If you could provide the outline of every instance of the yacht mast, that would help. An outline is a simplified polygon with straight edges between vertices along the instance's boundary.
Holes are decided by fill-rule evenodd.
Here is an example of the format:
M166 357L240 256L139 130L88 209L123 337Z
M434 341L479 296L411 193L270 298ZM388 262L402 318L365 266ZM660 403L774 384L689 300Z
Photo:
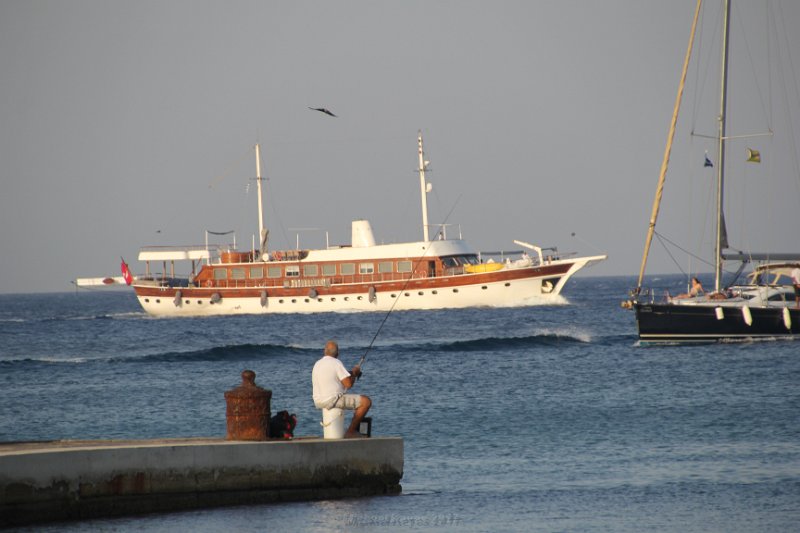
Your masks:
M727 97L728 57L730 26L730 6L731 0L725 0L724 11L722 44L720 102L717 163L718 167L717 180L717 216L715 262L715 291L719 292L721 288L722 274L722 250L727 247L727 238L723 210L724 171L725 163L725 148Z
M256 165L256 170L257 174L256 179L257 184L258 206L258 224L260 244L260 251L262 255L265 253L266 242L263 216L262 183L263 179L261 175L260 145L258 143L255 145Z
M425 161L423 149L423 140L421 130L419 130L418 135L419 174L420 179L421 195L422 216L423 234L424 243L429 241L428 222L427 199L428 185L425 178L425 171L429 162Z

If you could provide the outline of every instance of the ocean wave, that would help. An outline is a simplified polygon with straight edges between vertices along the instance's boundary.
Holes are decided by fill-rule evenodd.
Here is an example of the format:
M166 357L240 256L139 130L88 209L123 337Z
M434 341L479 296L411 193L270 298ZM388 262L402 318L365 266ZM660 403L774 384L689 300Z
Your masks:
M0 366L7 365L13 365L21 363L33 363L56 364L83 364L92 360L84 357L68 357L46 356L25 356L27 357L10 358L6 358L0 361Z
M75 315L43 316L39 315L33 316L23 316L0 318L0 323L48 323L59 322L82 321L107 320L147 319L151 318L144 311L127 311L127 312Z
M429 353L444 352L501 351L569 343L580 344L592 343L592 339L587 335L573 332L569 333L553 331L518 337L488 337L465 340L444 340L422 343L390 343L372 346L373 351L401 353L405 352L412 353L423 351ZM285 356L321 356L321 347L307 347L293 343L287 344L245 344L218 346L205 349L183 352L176 351L125 358L126 361L169 362L243 360ZM352 346L347 348L347 352L360 353L366 351L367 347Z
M128 319L133 318L148 318L147 314L142 311L140 312L130 312L108 313L91 315L82 315L46 318L45 321L80 321L103 320Z
M240 360L260 359L284 355L297 355L309 353L319 353L319 348L312 349L300 347L296 345L268 344L247 344L240 344L217 346L191 351L174 351L123 358L118 358L127 362L206 362Z
M6 358L0 361L0 365L5 364L28 363L59 364L115 363L206 362L259 359L285 355L294 355L311 353L316 354L320 352L319 348L304 348L296 345L266 344L238 344L217 346L195 350L179 351L174 350L156 353L106 356L101 355L94 357L72 357L68 356L60 357L51 355L35 356L25 356Z
M590 343L591 339L588 335L578 334L574 332L544 331L532 335L509 337L496 337L492 336L465 340L449 341L438 343L427 343L418 347L428 351L457 352L488 351L503 351L542 346L548 346L565 344L581 344Z
M317 357L321 355L321 346L308 346L292 342L286 344L278 343L258 344L254 343L228 344L190 350L172 350L153 353L121 353L112 356L102 355L83 357L49 355L35 356L28 355L15 358L4 359L0 364L11 364L23 362L50 364L121 363L173 363L251 360L288 356L302 356ZM569 344L584 344L593 342L590 335L574 331L544 330L531 335L507 337L491 336L469 339L441 339L425 342L393 342L379 343L369 348L374 351L386 353L416 353L422 351L427 353L478 352L494 352L534 348L538 346L549 346ZM345 349L353 353L361 353L367 350L367 346L350 346Z

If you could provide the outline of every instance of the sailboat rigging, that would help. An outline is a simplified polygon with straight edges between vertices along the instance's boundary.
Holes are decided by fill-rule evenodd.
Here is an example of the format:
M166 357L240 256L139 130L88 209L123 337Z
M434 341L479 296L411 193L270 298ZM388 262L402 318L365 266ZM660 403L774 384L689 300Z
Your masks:
M688 67L690 61L702 0L698 0L696 8L663 161L655 197L637 284L622 306L635 311L639 340L646 343L707 342L760 338L794 338L800 334L800 306L795 301L795 294L791 281L792 271L800 267L800 253L755 253L730 250L724 212L727 143L738 136L729 136L727 129L729 116L729 61L731 30L731 0L724 0L722 15L719 107L716 141L715 229L713 259L714 279L713 291L706 293L700 291L678 298L666 297L664 301L656 301L655 294L643 288L644 274L661 202L666 174ZM725 285L723 281L723 266L725 262L737 260L742 262L765 261L755 268L745 283ZM760 161L760 154L756 151L748 149L748 161ZM706 155L705 167L713 166Z

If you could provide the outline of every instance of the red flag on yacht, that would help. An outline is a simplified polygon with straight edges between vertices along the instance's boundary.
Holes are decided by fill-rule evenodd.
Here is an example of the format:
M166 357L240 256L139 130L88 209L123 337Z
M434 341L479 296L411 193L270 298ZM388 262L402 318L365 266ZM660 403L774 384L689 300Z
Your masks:
M131 285L132 281L133 281L133 277L126 263L122 257L121 259L121 272L124 279L127 285Z

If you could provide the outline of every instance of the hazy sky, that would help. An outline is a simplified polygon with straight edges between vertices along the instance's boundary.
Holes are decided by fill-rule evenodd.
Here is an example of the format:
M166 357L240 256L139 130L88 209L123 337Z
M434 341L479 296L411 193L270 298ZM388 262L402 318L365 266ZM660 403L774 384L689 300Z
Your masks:
M140 246L202 244L205 230L236 230L237 241L248 249L257 224L252 146L260 141L267 184L264 209L273 248L295 243L296 228L319 228L301 233L301 247L324 246L326 230L332 243L350 243L350 220L369 218L379 243L422 238L416 148L417 130L422 130L431 167L430 221L454 224L477 249L518 249L513 238L584 254L609 253L609 260L585 272L593 276L637 273L695 0L469 1L248 2L0 0L0 293L70 290L75 277L118 275L121 255L140 273L144 269L136 260ZM774 169L770 161L742 170L745 196L731 195L731 211L763 212L767 228L728 222L732 242L738 233L758 250L799 251L800 189L792 166L786 194L755 173ZM708 257L710 244L687 224L709 225L687 208L706 201L711 177L699 163L711 141L687 141L692 122L682 118L679 144L685 153L674 155L671 168L696 182L669 181L659 230L676 241L693 240L687 247ZM779 27L800 28L800 1L778 1ZM719 2L711 0L705 10L702 46L711 50ZM765 75L760 87L731 96L771 108ZM654 252L648 272L676 272L679 268L660 248ZM735 122L740 130L780 129L785 115L769 113L769 123ZM705 106L693 92L684 108L716 114L714 98ZM800 67L795 56L793 66L783 72L793 99ZM745 15L763 32L768 21L747 2ZM779 46L800 51L800 31ZM754 37L748 36L746 57L760 52ZM332 109L338 119L309 110L308 106ZM712 94L717 84L711 75L701 86ZM705 80L706 68L700 63L690 71ZM694 127L713 134L713 121ZM679 255L680 268L692 267Z

